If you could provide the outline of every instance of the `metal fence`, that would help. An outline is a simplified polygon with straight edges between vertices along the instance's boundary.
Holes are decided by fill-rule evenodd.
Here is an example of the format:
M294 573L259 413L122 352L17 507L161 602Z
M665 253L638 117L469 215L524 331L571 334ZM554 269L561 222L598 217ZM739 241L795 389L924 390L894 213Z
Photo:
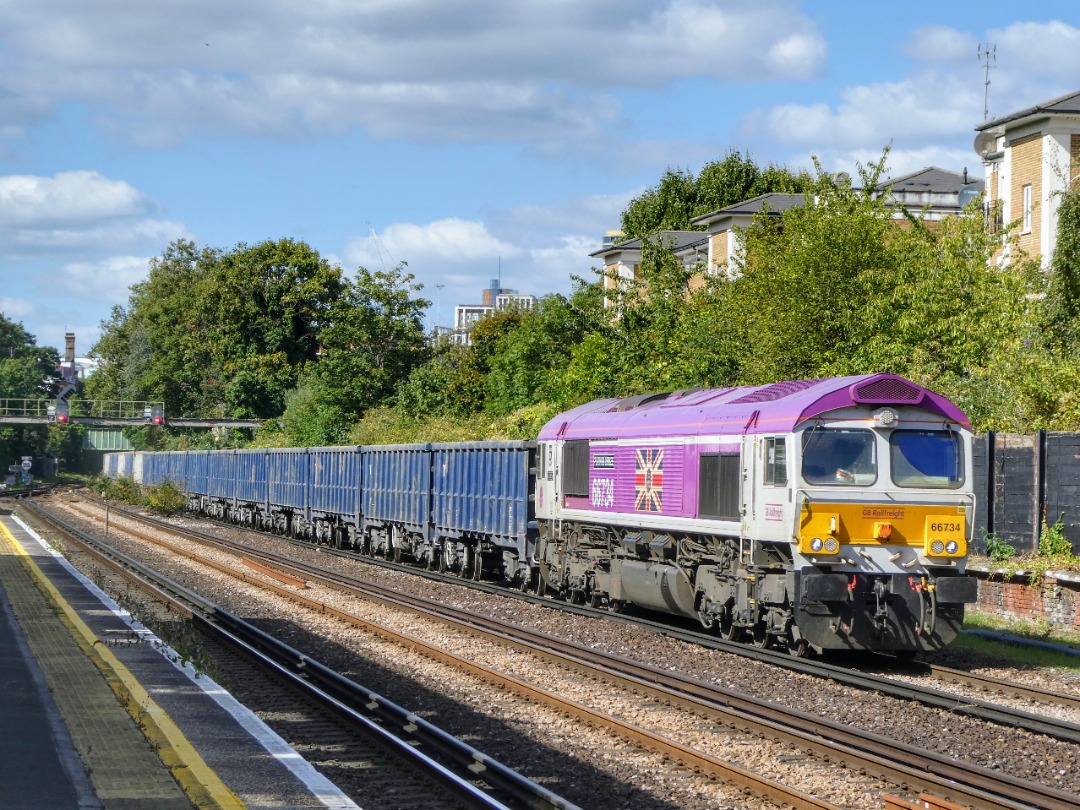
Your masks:
M975 546L980 551L985 551L985 536L995 534L1021 551L1033 551L1037 546L1040 527L1044 521L1051 527L1061 518L1066 536L1072 543L1074 552L1080 550L1080 434L1040 431L1032 436L990 432L975 437L974 454L974 484L977 501L975 521Z

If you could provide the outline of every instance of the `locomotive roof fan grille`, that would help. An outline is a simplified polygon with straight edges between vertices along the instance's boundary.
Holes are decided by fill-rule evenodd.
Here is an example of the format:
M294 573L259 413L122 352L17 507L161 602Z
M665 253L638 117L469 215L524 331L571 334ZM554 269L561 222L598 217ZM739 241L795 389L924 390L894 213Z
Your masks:
M918 404L924 396L924 390L899 377L891 376L884 376L853 387L853 399L857 402L869 404Z

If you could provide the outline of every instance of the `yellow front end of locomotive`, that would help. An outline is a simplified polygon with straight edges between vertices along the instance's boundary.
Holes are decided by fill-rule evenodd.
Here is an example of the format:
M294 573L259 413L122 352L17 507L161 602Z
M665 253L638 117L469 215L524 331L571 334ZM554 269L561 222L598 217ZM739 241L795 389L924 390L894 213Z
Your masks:
M801 510L799 532L797 538L799 552L806 555L819 556L838 555L843 545L878 545L918 547L928 557L948 559L966 557L968 532L967 509L963 503L951 505L939 504L895 505L856 503L805 503Z

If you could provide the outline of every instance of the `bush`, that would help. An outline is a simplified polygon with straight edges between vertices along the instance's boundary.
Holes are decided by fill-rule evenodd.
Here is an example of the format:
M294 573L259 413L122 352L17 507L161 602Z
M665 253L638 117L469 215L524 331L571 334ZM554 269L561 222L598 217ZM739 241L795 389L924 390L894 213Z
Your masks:
M1073 552L1072 543L1065 535L1063 517L1062 515L1052 527L1048 527L1045 518L1042 524L1039 537L1037 556L1042 557L1071 557Z
M185 493L178 485L170 481L165 481L160 484L144 487L142 500L145 506L152 511L164 514L171 514L183 511L187 501Z
M1006 540L995 534L988 534L985 538L985 543L988 557L995 562L1003 562L1013 557L1017 554L1017 550L1010 544Z
M99 493L105 499L134 504L140 503L140 498L138 487L132 477L123 477L116 479L112 479L104 477L98 477L92 484L93 489Z

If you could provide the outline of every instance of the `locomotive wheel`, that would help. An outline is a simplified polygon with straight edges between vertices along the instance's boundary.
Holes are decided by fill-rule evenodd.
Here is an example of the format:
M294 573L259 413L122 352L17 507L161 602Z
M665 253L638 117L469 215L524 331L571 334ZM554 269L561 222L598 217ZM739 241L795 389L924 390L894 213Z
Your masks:
M703 609L699 609L697 612L699 622L706 631L712 630L716 623L714 614L706 613Z

